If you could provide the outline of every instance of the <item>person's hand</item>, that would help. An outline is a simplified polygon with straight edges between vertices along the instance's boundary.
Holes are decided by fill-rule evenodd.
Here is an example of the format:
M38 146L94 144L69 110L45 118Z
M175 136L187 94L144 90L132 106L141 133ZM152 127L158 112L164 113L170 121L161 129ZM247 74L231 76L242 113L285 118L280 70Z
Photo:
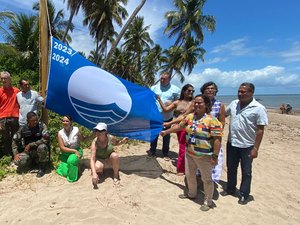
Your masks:
M29 153L30 149L30 145L29 144L25 146L24 151L27 153Z
M160 134L163 138L166 134L166 132L165 131L161 131Z
M21 159L20 154L21 153L16 154L14 157L14 161L19 161Z
M218 158L211 158L211 162L210 162L212 166L214 166L218 165Z
M81 156L79 152L80 151L75 150L75 152L74 152L79 159Z
M171 122L164 122L163 125L165 127L170 127L172 125Z
M92 176L92 183L94 186L98 184L99 178L97 174L98 173L93 173Z
M248 156L253 159L258 157L258 149L255 147L254 146L252 150L251 150L249 155Z
M121 141L122 144L124 144L128 142L128 137L124 137Z

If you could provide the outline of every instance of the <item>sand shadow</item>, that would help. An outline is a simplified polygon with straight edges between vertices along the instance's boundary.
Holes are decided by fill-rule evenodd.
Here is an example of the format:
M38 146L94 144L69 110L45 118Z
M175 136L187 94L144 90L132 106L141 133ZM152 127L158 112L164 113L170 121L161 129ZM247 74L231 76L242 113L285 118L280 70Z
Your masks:
M120 156L119 158L119 162L120 172L124 173L128 175L133 174L144 177L151 178L155 179L160 177L161 174L168 171L163 170L162 168L155 158L151 158L146 156L147 155L134 155L130 156ZM80 177L84 171L86 169L90 170L90 160L88 159L81 159L79 165L80 169L79 172L79 179ZM101 177L101 182L109 177L113 178L113 171L111 167L112 166L105 165L105 168L102 176Z
M162 169L162 168L158 162L155 158L156 157L147 157L147 155L134 155L130 156L120 157L120 171L128 175L133 174L140 176L154 179L158 178L166 171Z

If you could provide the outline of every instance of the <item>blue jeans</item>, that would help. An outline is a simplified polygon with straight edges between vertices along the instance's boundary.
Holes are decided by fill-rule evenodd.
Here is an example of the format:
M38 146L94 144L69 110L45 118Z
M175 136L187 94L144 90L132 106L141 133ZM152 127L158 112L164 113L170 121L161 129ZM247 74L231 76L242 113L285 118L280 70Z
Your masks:
M241 179L240 190L240 194L246 198L248 198L250 193L251 182L252 176L252 161L253 161L249 156L253 146L252 146L248 148L240 148L232 146L231 143L227 142L227 192L229 193L233 193L236 191L237 179L237 169L239 165L239 162L241 162L242 180Z
M170 134L163 136L163 144L162 148L163 156L166 157L168 156L169 152L170 138ZM152 154L155 154L157 146L158 139L159 135L158 135L150 145L150 150ZM164 130L166 130L170 128L171 127L164 127L163 131ZM166 122L172 121L172 119L174 118L169 119L171 120L163 121Z

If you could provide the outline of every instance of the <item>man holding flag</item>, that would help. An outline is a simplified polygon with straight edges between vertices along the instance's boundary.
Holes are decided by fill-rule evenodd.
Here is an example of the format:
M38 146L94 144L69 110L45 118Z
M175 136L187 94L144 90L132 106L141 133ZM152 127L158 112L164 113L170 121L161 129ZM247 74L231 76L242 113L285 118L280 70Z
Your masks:
M177 86L170 84L171 78L171 73L164 71L160 76L160 83L150 88L156 95L160 96L161 99L164 104L169 104L174 101L178 99L180 94L180 90ZM163 143L162 150L164 159L167 161L169 160L169 155L168 157L169 152L170 138L170 134L163 136ZM164 122L168 122L172 120L173 118L173 111L168 112L164 112L160 106L157 101L157 105L162 115ZM149 150L148 154L150 157L154 157L156 154L156 150L157 146L158 136L151 142L150 147L150 152ZM163 129L167 129L171 127L166 127Z

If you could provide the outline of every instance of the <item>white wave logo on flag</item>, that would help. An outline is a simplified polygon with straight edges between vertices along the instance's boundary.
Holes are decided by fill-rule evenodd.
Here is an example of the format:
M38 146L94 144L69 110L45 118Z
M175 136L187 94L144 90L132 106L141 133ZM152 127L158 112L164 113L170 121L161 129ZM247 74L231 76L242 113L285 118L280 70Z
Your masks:
M125 119L129 114L132 104L131 98L126 88L119 79L108 73L96 67L90 66L85 66L74 71L70 78L68 85L68 90L69 98L76 112L86 121L90 123L95 124L100 121L105 122L108 126L119 122ZM113 82L114 84L114 88L110 87ZM80 91L78 91L78 87L80 87Z

